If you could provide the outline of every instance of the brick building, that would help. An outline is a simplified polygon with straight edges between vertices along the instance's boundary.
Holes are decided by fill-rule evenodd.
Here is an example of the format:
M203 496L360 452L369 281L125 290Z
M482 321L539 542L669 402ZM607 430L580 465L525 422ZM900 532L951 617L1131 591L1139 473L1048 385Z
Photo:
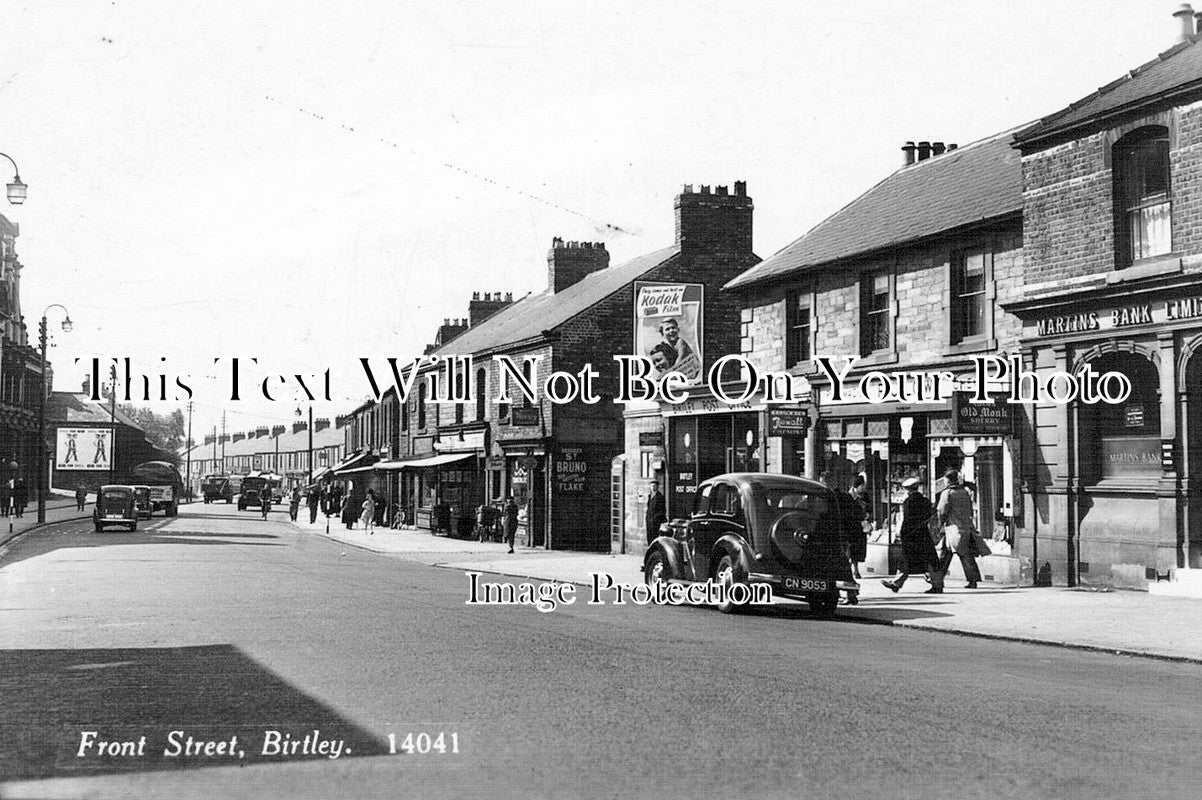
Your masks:
M20 275L22 268L15 251L15 241L19 233L19 227L0 214L0 481L23 480L33 497L38 483L38 424L39 398L43 385L38 351L29 341L20 301Z
M1023 321L1022 344L1026 367L1044 378L1055 372L1116 371L1129 377L1133 394L1123 405L1097 404L1044 405L1034 408L1023 478L1031 494L1019 547L1033 556L1042 577L1056 583L1147 587L1167 577L1199 587L1196 570L1202 566L1202 338L1202 124L1202 52L1191 11L1177 11L1185 27L1180 44L1061 111L1047 117L1015 138L1022 155L1026 268L1020 297L1006 306Z
M722 297L717 288L758 261L751 248L752 202L743 183L736 183L732 192L725 187L688 187L675 199L676 243L611 268L604 244L554 241L548 255L548 289L521 299L433 351L438 356L472 355L474 403L428 403L424 380L410 400L408 429L412 458L404 470L412 482L404 493L419 525L430 525L434 505L448 504L457 519L481 503L497 503L512 493L522 509L520 535L530 546L608 552L621 530L611 530L611 502L622 502L624 489L611 487L611 467L623 451L622 407L612 402L617 390L617 369L612 356L633 353L637 325L634 304L639 286L674 289L689 285L705 298L690 321L699 327L695 356L729 352L736 345L737 309L732 298ZM576 374L588 363L600 374L594 385L600 403L550 403L540 388L537 402L527 402L510 382L511 404L492 403L501 376L493 355L507 355L520 365L530 363L529 375L539 386L553 370Z
M85 393L51 392L47 404L48 453L50 457L50 488L70 492L82 484L92 492L104 484L126 482L133 466L148 461L176 462L175 454L161 450L147 439L145 429L119 409L112 409L107 402L93 402ZM66 458L82 465L80 469L56 468L52 465L63 461L63 454L56 452L60 428L79 432L78 459ZM97 462L92 431L101 433L106 443L101 448L109 460Z

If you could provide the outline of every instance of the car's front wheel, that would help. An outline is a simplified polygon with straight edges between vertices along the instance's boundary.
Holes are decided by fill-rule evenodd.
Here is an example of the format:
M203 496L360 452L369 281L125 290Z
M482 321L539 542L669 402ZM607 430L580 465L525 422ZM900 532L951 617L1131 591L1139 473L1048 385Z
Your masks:
M94 524L95 526L95 532L100 533L98 532L103 532L104 528L104 526L98 522Z
M672 571L663 552L657 551L649 556L645 569L645 583L649 586L653 587L658 583L665 583L672 578Z
M129 531L133 532L137 530L138 524L136 519L129 524Z
M738 604L731 602L730 595L730 588L736 582L734 560L730 555L724 555L720 561L714 573L714 581L723 587L721 600L715 605L719 611L726 614L734 613L741 609Z

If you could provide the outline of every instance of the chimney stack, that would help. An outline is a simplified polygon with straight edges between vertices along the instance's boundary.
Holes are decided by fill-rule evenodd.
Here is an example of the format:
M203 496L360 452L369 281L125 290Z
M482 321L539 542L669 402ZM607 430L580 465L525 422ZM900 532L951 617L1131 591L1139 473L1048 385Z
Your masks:
M468 326L473 328L512 302L512 292L509 300L503 299L501 293L487 293L474 292L468 308Z
M942 142L933 142L932 145L932 150L931 155L934 156L942 155L945 151L945 144Z
M547 256L548 270L548 288L553 293L558 293L575 284L591 273L607 268L609 264L609 254L603 242L567 242L555 236Z
M931 146L929 141L919 141L917 147L917 160L920 162L925 160L931 156Z
M319 432L329 428L330 426L330 420L327 418L321 418L314 420L314 433Z
M720 254L749 255L752 251L752 226L754 205L747 193L746 181L735 181L731 193L726 186L716 186L712 192L710 185L702 185L697 193L692 184L686 184L675 200L676 226L676 244L682 251L705 252Z
M236 443L246 438L246 435L240 432L238 433L234 433L232 437L232 441Z
M292 434L296 434L303 431L307 429L307 422L302 421L292 423Z
M916 162L916 144L912 141L907 141L901 148L903 155L903 167L910 166Z
M1195 32L1194 11L1191 5L1187 3L1181 5L1179 9L1172 15L1180 20L1180 26L1179 43L1187 43L1193 40Z

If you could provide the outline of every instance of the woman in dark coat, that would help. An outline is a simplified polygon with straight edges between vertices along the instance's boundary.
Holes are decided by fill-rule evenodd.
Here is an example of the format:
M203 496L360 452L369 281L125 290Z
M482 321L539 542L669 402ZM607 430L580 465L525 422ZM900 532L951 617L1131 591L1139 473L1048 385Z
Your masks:
M503 519L504 538L509 547L509 553L513 553L519 514L519 509L512 495L508 496L502 511Z
M930 533L930 523L935 510L930 502L920 491L920 481L913 477L905 480L901 485L909 494L904 502L900 537L906 566L892 581L884 581L883 585L896 593L904 584L910 573L916 571L931 571L932 587L925 592L933 594L943 593L942 574L939 569L939 561Z
M23 517L25 507L28 501L28 490L22 478L15 479L12 491L12 504L16 517Z

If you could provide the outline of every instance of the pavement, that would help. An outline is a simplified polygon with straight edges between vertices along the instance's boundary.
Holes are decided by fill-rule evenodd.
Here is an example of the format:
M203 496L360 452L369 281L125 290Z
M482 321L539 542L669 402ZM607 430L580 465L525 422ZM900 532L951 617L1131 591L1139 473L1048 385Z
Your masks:
M982 582L976 590L965 589L960 582L949 583L943 595L926 595L927 584L921 576L912 577L897 595L883 586L881 577L862 578L859 605L840 605L838 616L847 620L956 634L1202 663L1202 600L1159 596L1133 591L1104 591L1059 587L1028 587ZM637 583L642 581L641 556L579 553L520 547L510 556L503 544L452 539L420 529L401 530L377 529L372 534L359 529L349 530L330 517L327 536L344 544L424 564L456 570L485 572L527 579L589 585L594 573L609 573L616 582ZM319 515L316 524L310 526L305 508L296 526L303 531L327 535L326 517ZM797 601L778 598L776 603L789 604Z
M95 501L95 495L90 493L84 511L78 511L74 496L51 495L46 502L46 524L89 517L91 513L91 506ZM12 516L0 517L0 548L11 539L29 529L37 526L37 505L36 498L26 506L23 516L19 517Z

